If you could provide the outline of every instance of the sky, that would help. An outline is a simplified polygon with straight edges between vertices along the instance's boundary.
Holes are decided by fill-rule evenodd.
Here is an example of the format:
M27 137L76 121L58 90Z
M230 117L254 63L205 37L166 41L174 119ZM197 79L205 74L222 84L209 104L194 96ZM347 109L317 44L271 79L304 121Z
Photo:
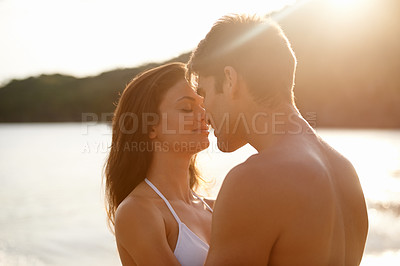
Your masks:
M42 74L58 73L80 77L96 75L102 72L119 68L134 67L147 62L161 62L192 50L206 34L217 19L228 13L250 13L265 14L273 10L277 10L288 4L292 4L297 0L266 0L226 1L204 0L200 1L186 0L161 0L155 1L115 0L0 0L0 86L13 79L21 79Z

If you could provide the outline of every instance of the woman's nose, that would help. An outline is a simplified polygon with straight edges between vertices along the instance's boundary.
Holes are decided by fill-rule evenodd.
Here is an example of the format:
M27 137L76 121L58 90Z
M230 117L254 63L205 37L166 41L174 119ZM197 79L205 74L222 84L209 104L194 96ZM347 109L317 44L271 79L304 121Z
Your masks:
M196 118L195 119L196 122L194 123L197 123L198 127L200 127L204 124L207 124L206 119L206 112L204 108L205 107L199 106L195 115Z
M204 107L205 106L200 106L200 121L206 120L206 111Z

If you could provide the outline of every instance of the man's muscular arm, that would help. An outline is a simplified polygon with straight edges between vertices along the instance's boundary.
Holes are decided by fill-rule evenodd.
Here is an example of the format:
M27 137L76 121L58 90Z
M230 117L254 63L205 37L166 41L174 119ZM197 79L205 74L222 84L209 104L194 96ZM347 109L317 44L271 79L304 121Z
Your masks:
M266 265L269 260L269 253L278 237L281 229L281 225L279 218L283 212L280 205L273 199L279 191L274 191L274 187L268 188L258 185L257 179L265 174L261 173L242 164L234 168L227 176L222 186L215 205L212 223L212 233L209 253L205 265ZM266 193L269 194L270 201L265 200ZM269 217L264 217L267 211Z

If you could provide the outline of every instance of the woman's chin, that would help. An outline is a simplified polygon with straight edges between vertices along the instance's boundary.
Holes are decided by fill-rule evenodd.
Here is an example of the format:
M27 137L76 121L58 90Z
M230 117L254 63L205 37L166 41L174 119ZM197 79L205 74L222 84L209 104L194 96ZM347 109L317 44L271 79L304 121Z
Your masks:
M210 144L209 140L207 139L209 138L206 139L202 141L197 143L198 144L193 147L196 147L192 150L190 151L194 154L198 153L208 148Z
M176 141L168 145L169 149L167 150L179 153L186 153L195 154L199 152L208 148L210 144L208 138L204 138L200 141Z

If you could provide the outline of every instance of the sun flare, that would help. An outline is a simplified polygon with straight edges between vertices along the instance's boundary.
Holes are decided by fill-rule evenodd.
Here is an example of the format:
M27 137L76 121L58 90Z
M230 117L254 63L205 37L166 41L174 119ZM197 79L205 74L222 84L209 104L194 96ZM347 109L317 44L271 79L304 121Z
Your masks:
M352 10L360 8L364 4L363 2L369 1L367 0L326 0L335 8L341 10Z

